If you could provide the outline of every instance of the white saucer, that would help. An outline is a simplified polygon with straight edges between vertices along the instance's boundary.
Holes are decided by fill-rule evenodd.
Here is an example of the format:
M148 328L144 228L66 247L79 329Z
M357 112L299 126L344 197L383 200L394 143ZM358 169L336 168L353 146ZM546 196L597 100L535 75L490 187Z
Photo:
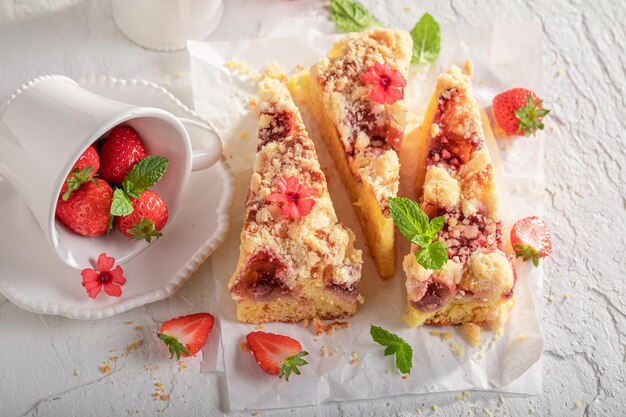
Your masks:
M168 227L167 234L122 267L127 281L119 298L106 296L103 291L95 300L89 298L81 284L82 280L80 272L67 266L55 257L30 211L14 189L0 177L0 292L19 307L35 313L58 315L76 319L98 319L115 315L146 304L167 298L176 292L199 266L223 241L229 226L228 212L233 196L233 177L227 162L223 159L211 168L193 173L181 205ZM85 77L76 81L85 88L109 98L137 105L158 107L181 117L208 124L207 121L185 106L169 92L154 83L138 80L125 81L107 77ZM195 139L190 131L192 144Z

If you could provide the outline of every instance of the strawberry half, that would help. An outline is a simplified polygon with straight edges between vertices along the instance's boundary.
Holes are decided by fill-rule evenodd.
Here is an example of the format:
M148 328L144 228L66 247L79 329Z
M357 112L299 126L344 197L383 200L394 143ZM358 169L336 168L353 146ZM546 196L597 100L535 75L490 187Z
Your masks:
M520 220L515 223L511 231L511 243L515 250L516 257L522 257L524 261L532 259L533 264L536 268L539 262L539 258L545 257L551 254L552 248L551 236L547 226L542 220L534 216L532 216Z
M137 240L144 239L150 243L152 238L162 236L161 231L167 222L168 216L168 211L164 202L155 191L146 190L140 193L139 198L131 198L133 209L132 213L126 216L115 217L115 223L118 228L126 237Z
M300 376L300 371L297 367L308 364L302 357L308 355L308 352L302 350L301 344L296 340L286 336L277 334L257 331L248 334L246 338L250 351L260 367L267 373L273 375L278 375L279 379L284 376L287 381L292 372Z
M100 162L98 154L94 146L89 146L74 164L63 185L61 191L61 195L64 200L67 200L72 193L78 189L85 183L91 180L97 173L100 167Z
M542 107L543 100L540 100L534 92L530 90L522 88L515 88L499 94L494 97L492 107L494 118L499 126L504 130L507 135L529 136L545 128L542 119L551 111Z
M101 235L109 229L110 211L113 195L113 190L107 182L98 178L93 178L92 181L84 184L70 195L67 199L59 198L55 212L56 218L76 233L86 236L97 236Z
M113 184L120 184L135 164L147 156L147 154L137 133L134 129L128 126L122 125L113 128L110 132L108 136L103 142L100 149L100 176L106 180Z
M178 361L181 356L186 357L192 356L199 352L205 344L214 324L214 317L208 313L196 313L171 319L162 324L158 336L167 346L171 355L170 360L175 354Z

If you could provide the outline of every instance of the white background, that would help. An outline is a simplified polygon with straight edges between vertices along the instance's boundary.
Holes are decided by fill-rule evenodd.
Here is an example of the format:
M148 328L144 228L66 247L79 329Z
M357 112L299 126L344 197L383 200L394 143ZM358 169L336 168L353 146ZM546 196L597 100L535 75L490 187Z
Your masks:
M449 416L464 415L577 415L622 416L626 400L626 310L623 290L625 234L624 110L626 10L620 1L576 2L561 0L525 2L423 1L365 1L379 18L393 26L409 29L424 11L429 11L442 23L456 22L467 25L487 25L500 21L542 20L544 35L544 81L546 105L552 108L546 142L546 220L552 227L555 252L545 263L544 302L544 394L540 397L516 398L474 393L462 402L450 394L335 404L274 412L258 412L262 415L307 416L416 415L416 407L425 415ZM208 261L178 294L167 300L98 322L79 322L61 318L41 316L22 311L0 296L0 416L42 415L47 416L88 415L221 415L223 384L218 375L200 373L200 358L186 361L188 368L182 371L166 356L153 334L159 323L172 316L197 310L212 293ZM23 83L36 76L58 72L73 77L102 73L122 78L145 78L169 88L187 104L191 104L187 52L163 54L146 51L127 41L114 25L108 1L52 0L1 0L0 5L0 97L4 98ZM308 14L327 15L318 1L227 0L224 18L211 40L256 36L263 22L283 16ZM101 374L98 367L113 354L119 357L108 374ZM170 401L153 400L156 382L162 383ZM143 338L144 345L123 358L124 346ZM250 415L250 411L232 414Z

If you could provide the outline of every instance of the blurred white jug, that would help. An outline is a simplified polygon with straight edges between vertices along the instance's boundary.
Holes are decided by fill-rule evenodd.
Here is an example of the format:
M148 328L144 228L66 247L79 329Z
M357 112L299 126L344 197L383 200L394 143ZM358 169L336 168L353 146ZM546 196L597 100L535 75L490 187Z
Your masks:
M128 39L143 47L158 51L175 51L185 49L187 40L202 40L206 38L217 28L223 12L223 0L112 0L114 18L118 26Z

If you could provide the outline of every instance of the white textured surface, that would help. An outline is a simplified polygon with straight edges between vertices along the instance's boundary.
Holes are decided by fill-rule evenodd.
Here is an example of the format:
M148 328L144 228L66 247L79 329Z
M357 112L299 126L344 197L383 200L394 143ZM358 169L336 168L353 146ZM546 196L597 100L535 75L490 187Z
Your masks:
M544 355L544 396L529 398L501 398L497 395L474 393L465 401L456 401L453 394L334 404L273 413L284 416L366 416L385 415L412 416L419 407L422 415L455 416L460 415L623 416L626 403L626 303L622 285L626 265L621 254L626 246L624 120L626 73L626 9L621 1L509 1L397 1L378 2L366 1L383 21L409 29L423 11L429 11L442 22L487 25L499 20L514 21L537 19L543 21L545 101L552 106L546 150L546 220L552 227L555 252L545 264L544 326L547 349ZM57 317L40 316L20 310L0 296L0 416L153 415L160 409L165 416L220 415L224 405L219 376L199 373L200 359L187 360L189 368L181 372L173 362L168 361L153 333L158 323L174 315L197 310L211 297L212 283L207 278L210 268L205 264L178 294L167 300L98 322L79 322ZM38 75L57 72L74 77L87 74L106 74L124 78L143 78L163 84L190 104L187 53L161 54L142 50L125 39L114 25L107 1L51 0L5 0L0 3L0 96L5 97L21 84ZM318 1L227 0L224 19L211 39L229 39L256 34L261 20L310 9L312 13L322 13ZM153 400L155 377L162 381L170 401ZM119 355L111 372L103 376L97 368L111 355ZM144 345L123 357L124 346L143 337Z

